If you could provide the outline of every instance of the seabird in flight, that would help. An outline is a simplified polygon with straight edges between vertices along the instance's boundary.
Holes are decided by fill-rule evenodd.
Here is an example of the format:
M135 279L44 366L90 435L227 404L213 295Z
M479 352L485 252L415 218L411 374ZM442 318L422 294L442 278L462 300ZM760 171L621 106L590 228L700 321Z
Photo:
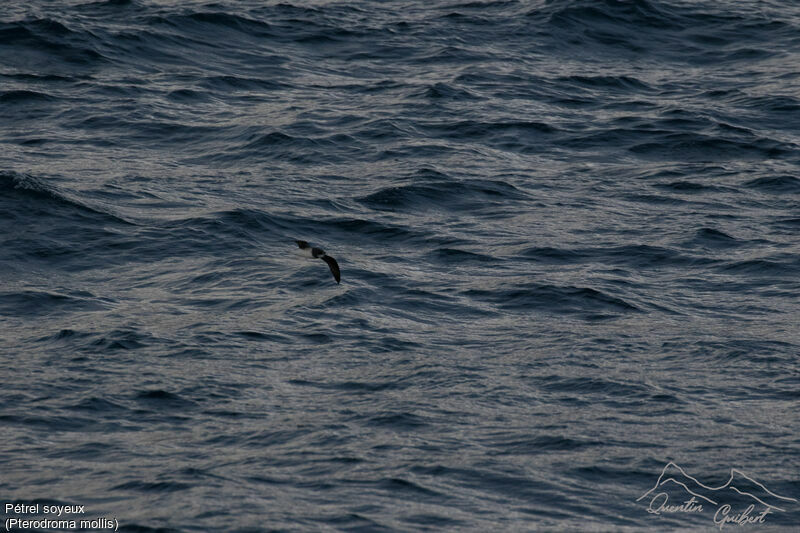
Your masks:
M312 247L305 241L295 240L299 247L308 257L321 259L327 263L333 276L337 283L340 283L340 271L338 263L334 258L327 255L321 248Z

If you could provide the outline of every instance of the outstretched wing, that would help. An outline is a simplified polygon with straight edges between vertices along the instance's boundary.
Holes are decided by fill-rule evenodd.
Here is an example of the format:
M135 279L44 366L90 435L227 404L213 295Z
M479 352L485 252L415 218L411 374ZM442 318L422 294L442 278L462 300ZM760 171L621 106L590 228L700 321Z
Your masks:
M332 257L324 255L320 258L327 263L330 269L333 276L337 283L340 283L340 271L339 266L336 260Z

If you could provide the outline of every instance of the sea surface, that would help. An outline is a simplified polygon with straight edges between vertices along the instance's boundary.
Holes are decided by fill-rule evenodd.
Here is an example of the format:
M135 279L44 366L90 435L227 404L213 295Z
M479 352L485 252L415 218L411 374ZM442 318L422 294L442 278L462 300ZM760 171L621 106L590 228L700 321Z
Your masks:
M5 520L13 531L108 530L40 522L57 517L49 506L84 506L59 518L113 520L121 532L400 531L799 531L800 501L800 4L789 0L309 1L33 0L0 4L0 498ZM694 481L733 515L752 503L770 506L761 523L718 523L720 508L653 512L653 495ZM324 262L299 256L296 238L325 249L342 267L339 285ZM670 506L690 498L670 494Z

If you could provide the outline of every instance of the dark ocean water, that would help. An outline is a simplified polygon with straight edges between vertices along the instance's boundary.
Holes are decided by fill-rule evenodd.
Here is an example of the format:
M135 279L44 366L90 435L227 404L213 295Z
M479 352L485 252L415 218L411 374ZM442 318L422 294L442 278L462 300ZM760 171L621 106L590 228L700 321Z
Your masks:
M116 517L121 531L719 531L713 511L649 514L646 494L670 462L709 487L723 485L735 467L736 484L775 503L763 524L726 525L722 531L797 531L800 514L800 4L789 1L574 0L470 2L266 1L37 1L0 3L0 477L0 500L7 518L45 519L43 505L85 505L81 518ZM300 258L293 240L306 239L339 259L343 281L337 286L323 261ZM40 504L35 512L8 511L5 503Z

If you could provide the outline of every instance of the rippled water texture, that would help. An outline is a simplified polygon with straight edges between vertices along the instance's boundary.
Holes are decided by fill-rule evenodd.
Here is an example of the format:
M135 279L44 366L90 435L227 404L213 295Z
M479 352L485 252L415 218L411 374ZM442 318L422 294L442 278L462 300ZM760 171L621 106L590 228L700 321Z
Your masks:
M364 0L279 3L265 1L5 1L0 8L0 338L3 384L0 394L0 503L85 505L85 518L117 517L121 531L527 531L717 530L712 511L650 514L644 499L670 461L707 486L723 486L734 467L786 500L760 524L723 530L792 530L800 521L800 300L800 7L792 1L613 0L370 2ZM325 249L342 267L339 285L324 262L300 257L295 238Z

